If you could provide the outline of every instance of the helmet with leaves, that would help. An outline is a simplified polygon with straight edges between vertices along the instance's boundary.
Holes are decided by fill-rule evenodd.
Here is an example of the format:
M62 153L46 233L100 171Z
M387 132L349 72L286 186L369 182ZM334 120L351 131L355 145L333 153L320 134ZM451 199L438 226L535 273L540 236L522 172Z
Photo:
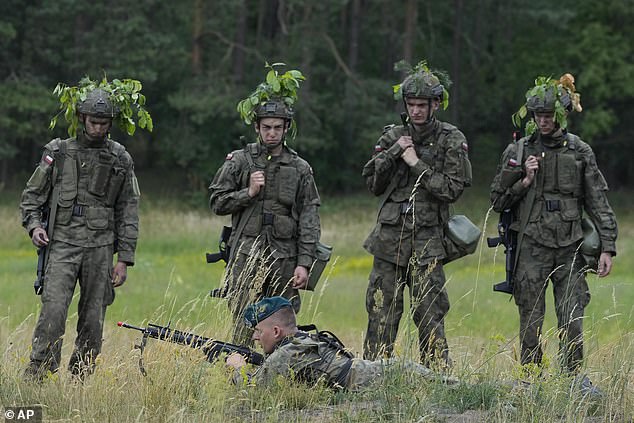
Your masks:
M113 123L129 135L134 135L137 126L146 129L151 132L153 128L153 122L149 112L145 109L146 97L141 93L142 85L140 81L132 79L115 79L108 81L105 76L101 81L92 80L88 77L81 78L77 86L68 86L59 82L53 92L59 99L59 112L50 120L49 129L55 128L59 116L63 115L68 124L68 133L71 137L75 137L80 124L78 115L82 114L113 119Z
M535 79L535 86L528 90L525 95L526 101L517 112L513 114L512 119L515 126L520 127L522 121L529 113L554 113L554 119L556 124L563 129L567 129L567 114L574 110L578 112L582 112L582 107L580 103L580 94L576 92L574 77L570 74L566 73L558 79L553 79L549 77L540 76ZM529 135L535 132L537 128L536 122L532 119L526 123L525 129L525 133Z
M397 71L405 70L408 74L402 83L393 86L394 95L395 99L417 98L432 99L439 99L445 110L448 106L449 95L446 87L452 85L449 76L443 71L429 69L426 61L422 60L414 67L405 61L397 62L394 67Z
M85 99L77 104L77 112L83 114L96 117L114 119L118 113L118 110L110 99L109 94L104 90L100 88L96 88L89 92L88 92Z
M256 119L259 120L263 118L280 118L286 121L292 120L294 113L291 107L286 104L281 98L274 98L264 101L263 103L259 104L255 110Z
M295 137L297 130L294 115L293 107L298 99L298 90L301 82L305 80L304 75L298 70L289 70L282 74L276 69L286 64L278 63L270 64L266 63L265 68L269 69L266 76L266 80L258 85L256 89L246 98L240 101L237 105L237 110L245 124L249 125L263 118L270 117L281 118L285 120L290 127L291 138Z

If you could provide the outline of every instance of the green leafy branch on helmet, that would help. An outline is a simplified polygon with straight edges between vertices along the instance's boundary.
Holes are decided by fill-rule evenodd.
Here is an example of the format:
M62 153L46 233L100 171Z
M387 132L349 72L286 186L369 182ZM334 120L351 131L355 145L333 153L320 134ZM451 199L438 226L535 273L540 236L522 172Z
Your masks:
M256 110L258 106L272 99L281 99L288 107L292 107L296 102L298 98L298 90L300 86L300 82L305 80L305 76L298 70L289 70L282 74L278 72L277 68L287 65L283 63L265 63L265 68L269 69L264 82L260 83L254 91L246 98L238 102L237 106L237 110L245 124L250 125L256 120ZM291 137L295 137L297 130L295 120L291 118Z
M79 81L78 86L69 86L59 82L52 93L58 96L60 104L59 111L51 120L49 126L51 130L56 126L58 117L62 114L68 125L68 134L72 137L76 137L79 126L79 117L77 111L78 105L85 100L90 92L96 89L101 89L109 94L109 99L115 107L116 112L112 122L129 135L134 135L137 125L152 132L153 128L153 121L145 107L146 97L141 93L142 85L140 81L132 79L114 79L109 82L105 76L100 82L94 81L86 76Z
M578 95L566 85L561 83L568 74L559 79L553 79L552 76L538 76L535 80L535 86L529 89L525 94L526 102L519 108L517 112L512 115L512 121L515 126L519 128L523 119L528 115L528 104L531 99L536 98L542 101L546 100L547 93L552 91L555 95L554 106L554 120L560 128L567 129L567 112L561 100L562 95L566 93L571 96L575 95L578 102ZM525 125L525 135L532 135L537 129L537 124L532 117Z
M438 83L442 85L442 103L443 110L447 110L449 103L449 91L446 89L452 85L452 81L446 71L435 69L431 69L428 65L426 60L421 60L414 66L405 60L400 60L394 64L394 70L398 72L405 72L407 76L418 75L430 74L438 80ZM393 86L394 99L398 100L402 98L402 82Z

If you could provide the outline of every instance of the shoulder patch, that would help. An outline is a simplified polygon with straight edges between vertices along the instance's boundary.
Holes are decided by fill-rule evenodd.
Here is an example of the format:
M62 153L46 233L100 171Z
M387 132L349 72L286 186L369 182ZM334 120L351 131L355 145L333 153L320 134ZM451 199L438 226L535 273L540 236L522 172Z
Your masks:
M468 152L469 148L468 149L468 144L466 142L462 142L461 146L464 151Z
M42 163L46 165L50 165L53 163L54 159L51 155L47 154L44 154L42 158Z
M513 167L517 167L518 165L518 163L516 159L512 158L511 157L508 161L508 166Z
M381 145L380 144L376 144L374 148L375 153L379 153L379 152L383 151L383 149Z
M225 158L226 161L232 160L233 156L233 153L228 153Z

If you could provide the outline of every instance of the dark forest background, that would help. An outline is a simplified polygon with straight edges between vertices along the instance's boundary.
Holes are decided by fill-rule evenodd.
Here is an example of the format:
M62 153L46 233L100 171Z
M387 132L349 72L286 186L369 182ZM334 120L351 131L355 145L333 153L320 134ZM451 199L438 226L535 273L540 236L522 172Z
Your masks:
M242 125L235 107L265 76L264 62L283 62L307 75L297 108L298 138L290 144L312 163L320 190L331 193L349 193L364 187L360 172L385 124L399 122L399 104L392 99L392 88L403 76L392 68L401 58L414 63L425 57L432 67L447 70L453 81L449 108L439 117L460 127L469 141L476 185L489 185L502 150L512 137L511 114L517 110L536 75L574 74L585 111L571 116L571 129L592 145L611 188L623 188L634 181L634 128L634 77L633 44L634 0L504 0L390 1L368 0L248 0L220 1L114 0L100 3L75 0L2 0L0 7L0 187L21 185L39 159L42 146L52 138L65 135L64 124L49 132L48 122L58 109L52 91L58 81L74 86L82 76L140 79L156 129L150 134L139 130L132 140L115 131L112 137L123 142L134 155L137 169L150 174L171 175L189 192L203 192L227 153L253 137L253 129Z

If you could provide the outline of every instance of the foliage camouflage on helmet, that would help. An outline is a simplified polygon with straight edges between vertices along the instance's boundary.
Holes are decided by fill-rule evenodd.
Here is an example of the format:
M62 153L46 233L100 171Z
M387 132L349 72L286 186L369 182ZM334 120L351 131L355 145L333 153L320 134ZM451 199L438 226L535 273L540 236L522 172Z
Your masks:
M138 80L128 79L108 81L105 76L100 82L94 81L87 77L82 78L76 86L68 86L59 82L53 92L60 100L59 112L50 120L49 128L52 129L56 126L58 117L63 113L65 120L69 123L68 132L69 136L75 137L79 126L79 113L100 117L112 118L114 124L129 135L133 135L137 125L151 132L153 128L153 122L149 112L145 109L146 97L141 93L142 85Z
M421 61L413 68L405 59L396 63L394 67L395 71L406 71L407 75L403 82L393 86L394 98L397 100L409 97L418 98L437 98L442 102L443 109L447 109L449 102L449 94L447 89L452 83L447 73L443 71L430 69L425 60Z
M520 107L518 111L512 115L512 119L515 126L520 128L522 119L526 117L529 112L533 113L538 112L553 112L555 122L563 129L567 129L567 113L573 110L581 113L582 109L580 102L580 94L576 92L574 83L575 79L570 73L566 73L557 80L550 77L539 76L535 80L535 86L528 90L525 95L526 99L526 103ZM536 131L537 125L534 119L530 119L525 126L525 131L526 135L530 135Z
M298 98L297 92L300 86L300 82L305 80L304 75L298 70L290 70L281 75L276 68L287 65L283 63L278 63L270 64L266 63L265 68L269 70L266 76L266 80L257 86L257 88L246 98L237 103L237 110L240 114L242 120L248 125L261 118L266 117L278 117L290 121L291 138L294 138L297 130L295 121L293 118L293 107Z

